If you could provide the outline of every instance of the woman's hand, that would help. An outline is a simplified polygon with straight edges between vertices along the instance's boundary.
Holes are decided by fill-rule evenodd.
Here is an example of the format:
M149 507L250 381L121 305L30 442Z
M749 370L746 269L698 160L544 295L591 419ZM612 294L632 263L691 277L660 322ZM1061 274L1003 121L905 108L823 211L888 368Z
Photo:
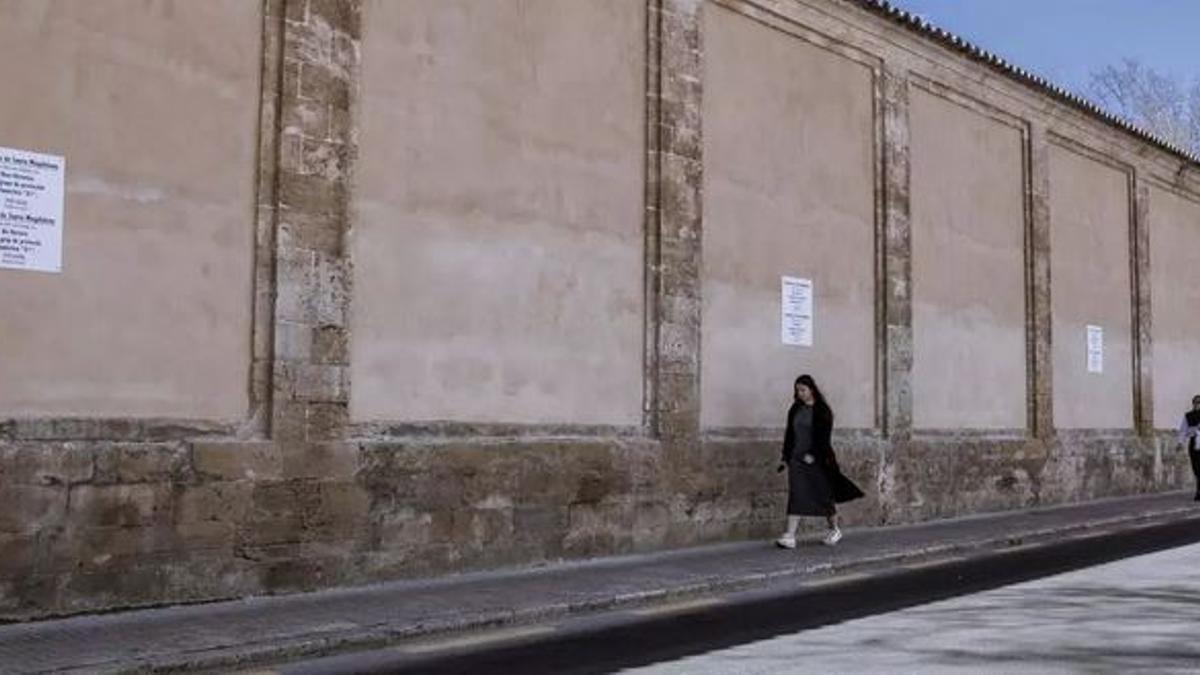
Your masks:
M815 462L815 457L811 454L807 453L804 454L802 459L805 463L810 465Z

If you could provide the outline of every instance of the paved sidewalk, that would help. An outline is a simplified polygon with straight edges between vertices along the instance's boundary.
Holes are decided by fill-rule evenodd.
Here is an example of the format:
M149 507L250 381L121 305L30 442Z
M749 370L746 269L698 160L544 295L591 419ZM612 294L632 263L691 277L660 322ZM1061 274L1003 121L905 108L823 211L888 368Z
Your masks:
M0 672L62 671L117 672L130 670L223 668L350 648L367 648L432 634L539 621L600 610L623 608L722 592L789 585L816 576L942 557L975 554L1043 540L1056 540L1161 521L1195 520L1200 527L1200 513L1189 493L1177 492L896 527L852 530L837 548L828 548L812 542L793 551L778 550L763 540L500 572L459 575L433 580L400 582L290 596L261 598L0 626Z

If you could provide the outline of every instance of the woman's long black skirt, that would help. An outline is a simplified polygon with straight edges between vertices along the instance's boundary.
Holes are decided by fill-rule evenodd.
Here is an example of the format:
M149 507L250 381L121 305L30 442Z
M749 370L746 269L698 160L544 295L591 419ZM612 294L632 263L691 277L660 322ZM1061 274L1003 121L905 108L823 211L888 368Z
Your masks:
M789 462L788 473L788 485L789 489L787 509L787 515L824 516L832 515L837 511L834 504L833 483L827 469L816 462L808 464L798 458L794 458Z

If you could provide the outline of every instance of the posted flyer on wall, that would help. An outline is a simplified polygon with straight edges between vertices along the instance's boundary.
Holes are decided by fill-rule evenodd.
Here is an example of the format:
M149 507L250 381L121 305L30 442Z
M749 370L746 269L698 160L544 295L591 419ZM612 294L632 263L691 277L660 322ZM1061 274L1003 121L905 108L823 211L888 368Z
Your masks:
M62 244L65 162L63 157L37 153L0 146L0 268L46 272L60 272L62 268Z

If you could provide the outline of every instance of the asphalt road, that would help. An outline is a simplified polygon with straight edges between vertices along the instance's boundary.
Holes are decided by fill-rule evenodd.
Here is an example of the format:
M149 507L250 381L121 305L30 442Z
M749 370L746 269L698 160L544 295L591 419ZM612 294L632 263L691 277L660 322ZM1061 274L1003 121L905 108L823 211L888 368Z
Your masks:
M935 675L1023 673L1195 673L1200 671L1200 641L1195 640L1200 614L1200 543L1010 586L627 671L631 675L775 675L779 673L853 673L857 675L912 673Z
M1176 522L1055 543L1018 547L997 553L813 581L787 591L757 591L691 601L678 605L571 619L551 625L524 626L385 649L323 658L275 668L274 672L294 674L333 673L604 673L658 664L650 673L731 672L728 654L720 656L722 650L787 636L794 640L817 634L822 627L845 628L846 622L966 596L1046 577L1159 551L1178 549L1200 559L1200 549L1183 547L1200 542L1200 528L1193 522ZM794 665L812 672L842 672L855 662L785 662L772 648L796 658L797 650L787 643L770 646L763 656L776 673ZM752 672L755 657L748 657L734 670ZM687 657L708 653L712 669ZM839 650L820 652L831 658L849 650L850 640ZM977 621L992 622L985 613L975 613ZM851 667L856 672L871 672L865 664ZM1194 614L1190 626L1200 626L1200 615ZM1200 604L1200 595L1192 590L1191 602ZM901 672L893 665L876 672ZM926 638L924 633L911 632L912 639ZM962 672L967 666L959 661L952 665ZM1175 654L1185 661L1193 652ZM1200 560L1191 565L1200 571Z

